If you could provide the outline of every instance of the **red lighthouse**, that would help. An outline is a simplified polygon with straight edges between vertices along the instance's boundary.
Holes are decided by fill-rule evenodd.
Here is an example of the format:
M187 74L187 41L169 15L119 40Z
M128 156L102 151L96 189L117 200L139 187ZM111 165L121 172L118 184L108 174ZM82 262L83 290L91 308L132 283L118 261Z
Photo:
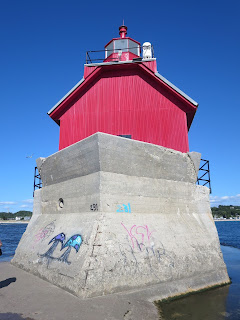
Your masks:
M75 87L68 92L47 114L60 126L60 135L59 146L60 150L97 132L102 132L115 135L126 136L133 139L155 144L183 152L189 152L188 132L197 108L198 104L157 72L156 58L153 57L153 51L150 43L146 43L142 46L136 41L127 36L127 27L122 25L119 29L120 38L113 38L104 48L105 57L99 64L89 60L84 66L84 76ZM141 58L141 49L144 55Z

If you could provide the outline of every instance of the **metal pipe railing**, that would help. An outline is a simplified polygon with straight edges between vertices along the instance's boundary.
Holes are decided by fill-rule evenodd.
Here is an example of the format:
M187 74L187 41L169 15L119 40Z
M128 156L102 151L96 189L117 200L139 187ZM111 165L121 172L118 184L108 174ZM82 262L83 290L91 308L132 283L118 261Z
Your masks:
M202 164L199 169L198 177L197 182L198 185L208 186L210 190L210 193L212 193L211 185L210 174L210 170L209 161L201 158Z
M101 58L95 58L95 59L91 57L90 58L91 54L102 53L110 52L110 53L107 58L109 59L112 59L110 58L108 57L113 53L117 53L121 51L127 50L127 52L128 52L133 49L139 49L140 47L140 51L141 53L141 49L146 46L139 46L135 47L129 47L118 49L113 49L95 50L87 51L86 54L86 64L92 63L94 61L104 61L106 58L107 57ZM154 50L152 45L151 44L152 56L154 59ZM111 60L115 60L115 58L114 58Z
M34 176L34 180L33 195L34 198L34 192L37 188L38 189L42 188L42 182L40 174L38 171L37 167L35 167Z

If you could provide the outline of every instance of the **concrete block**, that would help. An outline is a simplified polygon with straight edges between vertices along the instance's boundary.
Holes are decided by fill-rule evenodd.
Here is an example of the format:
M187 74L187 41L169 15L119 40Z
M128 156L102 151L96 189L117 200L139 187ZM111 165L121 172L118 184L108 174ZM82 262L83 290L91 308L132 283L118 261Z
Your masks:
M41 163L41 174L43 181L43 188L35 192L33 217L19 244L11 263L46 280L82 298L99 296L119 292L150 290L157 284L160 289L157 299L230 282L222 256L217 232L211 213L208 188L195 185L197 168L200 157L199 153L190 153L186 154L154 145L99 133L54 154Z
M90 207L93 205L100 204L99 192L100 184L100 172L96 172L88 175L63 181L63 182L55 184L51 184L43 188L42 189L42 214L66 214L70 213L91 212L96 208Z
M41 169L43 164L45 160L45 158L41 157L37 159L36 160L36 166L37 164L38 171L41 177Z
M186 154L188 154L194 165L195 173L195 182L197 181L198 175L200 164L201 158L201 154L196 152L189 152Z
M96 172L100 171L99 155L98 146L98 134L95 134L54 154L45 159L42 165L41 175L43 187L58 183L75 178L87 175Z
M101 171L111 172L133 176L145 177L178 181L183 181L195 183L196 179L196 172L195 163L192 159L197 158L197 155L191 157L187 154L160 146L101 133L97 133L52 155L41 162L41 175L43 186L47 186L96 172Z
M30 225L34 224L36 219L42 214L42 189L38 189L34 191L34 196L33 211L33 215L29 223Z
M128 176L149 177L149 178L162 179L178 181L183 181L195 183L195 169L191 160L187 154L160 146L110 135L101 133L98 133L99 145L100 170L115 173L124 174Z

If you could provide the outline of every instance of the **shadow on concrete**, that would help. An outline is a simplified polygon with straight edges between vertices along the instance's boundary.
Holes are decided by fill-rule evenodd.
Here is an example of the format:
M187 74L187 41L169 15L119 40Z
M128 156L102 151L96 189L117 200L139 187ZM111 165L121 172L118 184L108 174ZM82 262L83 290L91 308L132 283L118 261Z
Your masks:
M16 282L16 277L12 277L14 278L9 278L0 282L0 288L6 287L12 283L12 282ZM2 320L1 317L0 320Z
M24 318L23 319L22 314L12 313L0 313L0 320L35 320L35 319L27 317L28 318Z

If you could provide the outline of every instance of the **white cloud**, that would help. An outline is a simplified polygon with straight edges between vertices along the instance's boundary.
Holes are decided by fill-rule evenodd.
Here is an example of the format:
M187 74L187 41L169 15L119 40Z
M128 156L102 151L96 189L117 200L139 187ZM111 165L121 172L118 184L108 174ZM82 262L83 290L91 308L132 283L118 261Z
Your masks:
M22 200L23 203L28 203L32 204L33 203L33 199L25 199L27 200Z
M31 206L27 205L23 204L25 205L20 205L20 208L29 208Z
M18 202L8 201L4 201L0 202L1 207L2 206L9 205L16 205L17 203Z
M215 196L211 196L210 194L210 202L212 206L225 205L239 205L240 207L240 194L236 194L238 195L230 196L221 196L223 197Z
M0 201L0 211L16 212L24 209L32 211L33 209L33 199L25 199L27 200L13 201Z

